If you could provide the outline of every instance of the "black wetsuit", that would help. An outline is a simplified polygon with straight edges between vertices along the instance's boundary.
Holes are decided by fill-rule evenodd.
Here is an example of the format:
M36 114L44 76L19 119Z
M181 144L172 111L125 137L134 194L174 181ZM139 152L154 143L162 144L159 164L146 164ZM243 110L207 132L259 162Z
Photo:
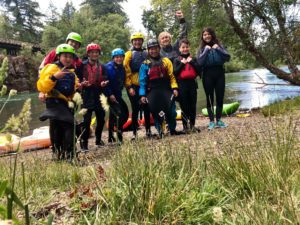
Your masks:
M191 76L192 77L181 77L181 73L185 67L185 64L181 62L182 57L183 58L188 58L190 54L184 55L181 54L180 57L175 58L174 63L173 61L174 73L179 89L179 94L178 98L182 112L182 120L184 129L187 129L187 125L189 121L190 127L191 128L193 128L195 124L196 113L197 93L198 86L196 80L195 81L196 76L200 74L200 69L197 63L195 58L193 58L191 62L186 64L189 64L193 69L194 70L190 72L195 75L195 77Z
M220 120L222 114L224 94L225 90L225 74L224 63L230 59L230 56L224 47L220 46L215 49L211 48L211 49L204 48L199 51L197 59L198 64L203 68L203 74L202 78L204 90L205 90L208 114L210 119L210 121L214 121L214 114L213 110L214 102L214 92L216 95L216 121ZM209 44L212 48L213 43Z

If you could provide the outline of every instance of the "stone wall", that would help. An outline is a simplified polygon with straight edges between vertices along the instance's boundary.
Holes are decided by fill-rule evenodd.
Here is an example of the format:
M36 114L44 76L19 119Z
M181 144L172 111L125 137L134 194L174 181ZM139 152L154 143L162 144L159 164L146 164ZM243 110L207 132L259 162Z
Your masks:
M28 91L35 91L36 89L36 83L38 76L38 69L40 62L40 60L36 59L33 55L32 59L31 57L23 56L8 56L9 66L8 76L4 82L5 85L7 85L8 89L15 89L19 92ZM0 55L0 62L2 65L2 62L5 57L4 55Z

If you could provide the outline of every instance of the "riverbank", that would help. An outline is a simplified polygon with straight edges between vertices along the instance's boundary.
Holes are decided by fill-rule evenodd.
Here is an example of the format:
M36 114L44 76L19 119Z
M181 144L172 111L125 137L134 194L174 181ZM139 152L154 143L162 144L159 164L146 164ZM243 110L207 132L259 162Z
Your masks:
M196 125L202 129L200 133L168 137L161 140L154 140L141 139L135 143L127 142L123 146L109 145L79 156L81 160L78 165L51 161L50 150L19 154L18 159L18 177L21 175L20 162L24 162L26 182L26 199L23 195L22 178L17 178L16 191L22 200L29 203L30 211L36 218L45 221L51 212L54 216L55 224L180 224L290 224L300 223L299 213L300 201L300 163L299 159L300 139L300 114L298 109L293 111L276 117L264 117L260 111L251 112L249 118L229 117L223 119L230 127L223 129L216 129L209 133L206 127L208 122L206 117L197 117ZM9 179L14 157L0 158L0 180ZM125 139L129 140L131 133L125 133ZM22 212L17 214L22 219Z

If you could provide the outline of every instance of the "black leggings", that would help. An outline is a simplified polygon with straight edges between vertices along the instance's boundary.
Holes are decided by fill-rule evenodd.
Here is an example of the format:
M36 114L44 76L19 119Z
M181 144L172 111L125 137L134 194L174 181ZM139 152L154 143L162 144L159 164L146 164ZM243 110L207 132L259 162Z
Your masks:
M192 128L195 124L196 112L197 92L197 85L196 81L193 79L191 80L180 80L178 81L179 89L179 101L182 112L182 119L183 127L187 129L187 123L189 122Z
M136 95L132 96L128 93L129 99L131 103L132 109L132 121L133 133L136 134L138 126L138 115L140 111L144 111L145 125L146 130L150 130L150 125L151 127L150 120L150 112L148 104L141 104L140 101L139 90L139 86L133 86L134 91L135 89L135 94Z
M210 66L212 67L208 67L204 68L203 77L202 76L203 85L205 92L206 96L207 108L210 121L214 121L214 114L213 110L214 102L214 92L216 95L216 121L220 120L222 113L225 88L225 72L223 66Z
M110 108L109 117L109 138L114 136L113 135L114 127L117 127L117 132L118 138L121 142L122 140L122 138L123 126L126 122L128 118L128 108L125 102L122 98L117 99L118 102L115 107L111 106ZM119 116L119 120L116 115L117 113Z
M95 112L96 118L96 128L95 130L96 144L99 144L101 140L102 133L105 121L105 112L101 105L100 106L93 109L88 109L86 114L84 116L84 128L83 126L84 131L83 131L81 139L84 143L88 143L88 140L90 136L90 127L93 110Z
M50 119L50 137L52 145L53 152L56 152L58 156L58 159L73 158L74 154L74 141L75 143L74 134L74 125L71 123L66 122L52 119L51 121Z

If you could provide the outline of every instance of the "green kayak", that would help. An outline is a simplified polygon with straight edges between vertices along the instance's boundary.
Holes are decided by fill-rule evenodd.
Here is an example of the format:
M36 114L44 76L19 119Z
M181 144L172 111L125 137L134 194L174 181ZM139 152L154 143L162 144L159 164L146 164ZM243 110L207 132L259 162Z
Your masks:
M234 103L227 104L223 104L222 116L223 115L229 115L235 113L238 109L240 105L240 103L238 102L232 102ZM208 116L207 108L203 108L202 111L202 113L204 116ZM216 107L214 107L214 115L216 111Z

